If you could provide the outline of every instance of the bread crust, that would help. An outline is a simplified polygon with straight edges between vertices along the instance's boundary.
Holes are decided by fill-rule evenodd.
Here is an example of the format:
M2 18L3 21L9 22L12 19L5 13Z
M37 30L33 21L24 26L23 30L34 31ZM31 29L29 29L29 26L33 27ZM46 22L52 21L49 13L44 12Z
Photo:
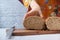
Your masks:
M44 20L41 18L37 16L31 16L27 18L26 18L23 23L24 27L27 29L39 29L37 30L41 29L40 30L44 28Z
M60 17L48 17L46 20L46 24L48 29L51 30L60 30Z

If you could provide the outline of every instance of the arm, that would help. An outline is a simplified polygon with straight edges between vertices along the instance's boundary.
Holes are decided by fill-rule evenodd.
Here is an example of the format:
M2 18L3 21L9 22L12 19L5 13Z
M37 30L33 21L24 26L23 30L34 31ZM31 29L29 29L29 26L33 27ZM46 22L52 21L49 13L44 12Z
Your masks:
M41 10L40 5L38 5L38 3L34 0L33 0L30 5L31 9L34 10L38 11L40 15L40 17L43 17Z
M38 16L39 14L42 19L43 17L40 6L39 6L35 0L32 0L30 4L31 10L28 12L27 13L25 16L25 18L30 17L28 16L33 16L37 15Z

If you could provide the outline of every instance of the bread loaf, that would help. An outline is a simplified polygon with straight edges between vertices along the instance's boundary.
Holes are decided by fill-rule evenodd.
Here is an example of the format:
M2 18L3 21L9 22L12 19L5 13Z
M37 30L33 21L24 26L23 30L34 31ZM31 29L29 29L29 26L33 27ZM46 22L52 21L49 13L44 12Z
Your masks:
M48 29L51 30L60 30L60 17L48 17L46 20L46 24Z
M44 25L44 20L41 18L37 16L31 16L25 19L23 24L26 29L43 29Z

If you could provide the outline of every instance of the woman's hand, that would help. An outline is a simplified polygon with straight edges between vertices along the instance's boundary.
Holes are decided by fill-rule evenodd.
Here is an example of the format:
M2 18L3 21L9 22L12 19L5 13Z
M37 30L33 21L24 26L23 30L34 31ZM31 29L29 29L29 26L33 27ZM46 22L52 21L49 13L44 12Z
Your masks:
M40 16L39 12L35 10L32 10L30 11L25 14L25 18L27 18L31 16Z
M43 18L42 12L40 7L35 0L32 0L30 4L31 10L30 11L26 13L25 18L26 18L30 16L41 16L39 17Z

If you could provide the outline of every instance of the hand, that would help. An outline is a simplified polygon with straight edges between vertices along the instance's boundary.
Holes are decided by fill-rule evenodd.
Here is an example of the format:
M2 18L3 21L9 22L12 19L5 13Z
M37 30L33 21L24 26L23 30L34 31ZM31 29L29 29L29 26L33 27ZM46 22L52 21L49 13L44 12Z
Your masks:
M32 11L27 12L25 16L25 18L28 18L30 16L39 16L40 18L40 16L39 12L35 10L30 10Z

